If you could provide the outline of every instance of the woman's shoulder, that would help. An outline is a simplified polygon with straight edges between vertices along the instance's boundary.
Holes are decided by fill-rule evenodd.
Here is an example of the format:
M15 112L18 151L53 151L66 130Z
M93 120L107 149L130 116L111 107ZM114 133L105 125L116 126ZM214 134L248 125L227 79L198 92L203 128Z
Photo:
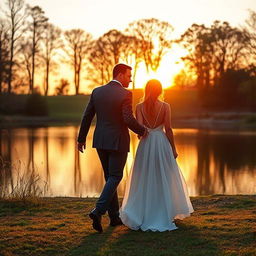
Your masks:
M159 101L163 106L164 107L166 108L170 106L169 103L165 102L166 101L159 100Z
M142 102L141 102L137 104L136 107L137 109L142 108L143 104Z

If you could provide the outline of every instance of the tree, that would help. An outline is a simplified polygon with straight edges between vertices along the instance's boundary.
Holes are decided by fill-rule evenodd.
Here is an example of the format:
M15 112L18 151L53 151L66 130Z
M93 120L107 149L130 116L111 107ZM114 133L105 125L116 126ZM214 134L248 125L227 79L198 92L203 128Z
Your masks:
M194 24L188 29L187 29L177 42L181 43L182 46L189 52L188 55L182 58L190 69L196 73L197 79L196 86L201 90L209 88L210 84L211 64L212 54L212 50L209 43L210 39L209 38L209 28L207 28L203 25Z
M52 68L53 70L54 64L53 58L56 53L56 50L61 47L62 47L62 40L60 39L61 31L60 29L49 23L47 23L44 31L42 39L43 47L41 57L44 63L45 67L45 75L44 90L44 94L46 95L48 94L49 86L49 82L50 72Z
M89 60L91 64L90 72L90 76L93 82L97 84L104 84L108 82L108 81L112 79L112 70L114 65L118 63L122 59L124 59L124 49L129 45L128 38L124 34L117 30L110 30L102 36L93 42L92 46L90 50Z
M153 19L142 19L134 22L130 24L126 31L127 31L129 35L134 36L140 40L143 54L143 58L148 72L151 68L151 70L155 71L159 68L161 61L163 57L166 52L166 50L170 48L172 44L172 40L171 35L172 37L173 28L168 22L160 21L157 19L151 18Z
M244 29L250 39L249 41L249 45L248 52L251 57L251 58L249 61L251 67L254 71L254 75L256 75L256 71L255 73L256 67L255 69L256 65L256 12L251 10L249 10L249 17L246 21L246 25Z
M81 29L71 29L73 30L66 31L64 34L66 41L67 45L65 46L68 47L63 49L68 57L70 65L73 67L74 71L74 78L75 90L77 96L79 94L80 86L81 74L83 65L85 58L88 53L92 38L91 34L88 33Z
M30 93L34 93L34 80L35 76L36 60L37 54L39 53L40 47L40 41L42 40L44 31L45 31L47 22L48 20L49 19L44 16L44 11L38 6L36 6L32 7L28 6L29 13L31 20L29 24L29 29L32 33L32 37L29 39L27 39L31 41L31 55L30 54L31 60L31 70L30 89ZM28 41L27 44L30 44Z
M214 82L217 87L223 85L222 80L223 76L227 70L237 70L241 69L246 61L245 54L246 49L248 46L250 40L246 33L238 28L232 27L226 22L215 21L210 29L210 44L212 51L213 55L212 62L213 62L212 66L214 74Z
M212 26L208 28L202 25L193 24L181 37L179 41L189 52L189 54L183 58L189 65L192 68L196 71L197 77L197 85L199 89L206 89L212 86L222 86L222 77L228 69L239 69L245 64L245 51L248 46L249 39L245 33L237 28L233 28L226 22L215 21Z
M25 77L27 77L28 82L29 86L29 92L31 93L33 92L32 81L32 42L31 42L28 40L21 44L20 48L21 54L21 61L20 65L23 69L24 68L26 74Z
M24 0L6 0L6 4L8 8L7 17L9 21L10 25L10 54L9 61L8 82L8 93L11 93L12 88L13 72L13 67L15 63L14 61L19 47L17 43L17 41L21 38L22 34L22 30L21 29L24 23L25 17L26 15L24 9Z
M56 95L67 95L69 90L69 85L70 85L68 80L64 79L61 79L60 82L59 87L58 85L55 89Z
M9 57L9 42L10 44L8 33L8 28L5 20L1 19L0 20L0 95L3 91L3 84L6 83L8 75Z
M133 70L132 75L133 73L132 82L132 88L135 89L136 80L136 76L139 65L139 64L143 62L144 58L144 54L143 47L145 44L145 42L141 40L134 36L129 36L129 30L126 30L126 33L128 33L128 37L127 35L126 38L127 43L123 50L123 57L127 64L128 63L131 67L132 65Z

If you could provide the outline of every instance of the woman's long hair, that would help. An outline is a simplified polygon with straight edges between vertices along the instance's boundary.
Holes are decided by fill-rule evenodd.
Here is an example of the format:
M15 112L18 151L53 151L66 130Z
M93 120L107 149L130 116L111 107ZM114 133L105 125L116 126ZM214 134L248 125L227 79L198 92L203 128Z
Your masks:
M161 94L162 97L162 91L163 93L162 86L162 85L160 81L155 79L152 79L147 82L147 83L144 90L144 94L143 103L145 107L145 110L148 115L150 115L154 114L154 107L155 103Z

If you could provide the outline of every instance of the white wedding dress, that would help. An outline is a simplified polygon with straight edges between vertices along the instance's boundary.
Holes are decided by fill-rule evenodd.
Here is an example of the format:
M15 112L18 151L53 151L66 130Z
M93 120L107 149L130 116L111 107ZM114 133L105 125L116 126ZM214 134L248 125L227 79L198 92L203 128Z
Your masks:
M125 194L120 211L120 218L125 225L134 230L140 229L143 231L151 230L152 231L170 231L178 228L173 221L176 219L182 219L189 216L194 210L190 201L185 180L173 154L171 146L163 130L163 124L153 129L149 129L149 135L145 138L140 140L133 165L126 184Z

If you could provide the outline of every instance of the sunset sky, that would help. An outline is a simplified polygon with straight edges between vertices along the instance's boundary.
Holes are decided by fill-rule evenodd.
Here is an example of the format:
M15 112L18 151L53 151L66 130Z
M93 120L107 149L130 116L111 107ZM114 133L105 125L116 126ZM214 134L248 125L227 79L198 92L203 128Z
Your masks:
M32 5L38 5L42 7L51 22L63 29L82 28L97 37L111 29L115 28L121 30L125 28L129 23L135 20L145 18L157 18L168 22L174 27L177 34L184 32L192 23L199 23L210 24L216 19L228 21L235 26L243 24L248 15L248 9L256 10L256 0L169 0L131 0L127 1L117 0L26 0L26 2Z
M160 20L169 22L174 28L174 37L178 38L182 33L194 23L209 25L215 20L227 21L233 26L242 26L249 15L248 9L256 10L256 0L179 0L175 1L171 0L131 0L127 1L115 0L26 0L26 3L32 5L39 5L44 10L47 17L49 17L50 22L58 26L63 30L75 28L80 28L91 33L95 39L112 29L123 30L133 21L145 18L156 18ZM168 55L163 61L163 65L160 66L157 78L162 79L165 88L172 83L172 78L181 70L182 64L178 62L183 52L176 48L170 52L171 59L168 59ZM150 78L154 76L150 75L146 76L142 67L138 74L138 82L140 88Z

